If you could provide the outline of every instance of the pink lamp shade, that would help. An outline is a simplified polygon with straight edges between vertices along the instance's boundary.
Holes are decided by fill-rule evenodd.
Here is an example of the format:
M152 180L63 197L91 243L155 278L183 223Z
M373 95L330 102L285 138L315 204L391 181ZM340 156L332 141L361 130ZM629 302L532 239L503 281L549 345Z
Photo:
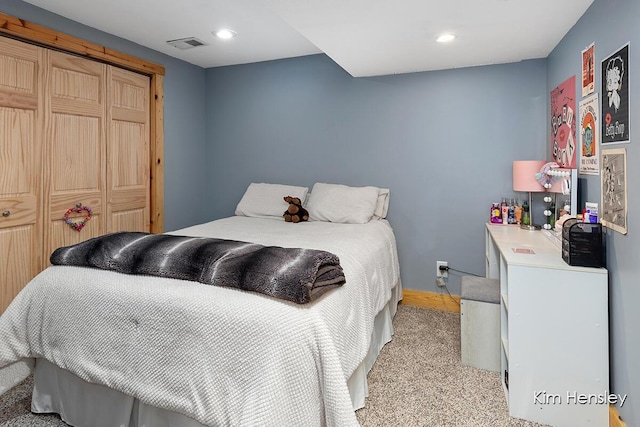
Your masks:
M513 161L513 190L517 192L545 192L545 189L536 178L536 174L540 172L540 170L546 163L545 161L529 160L524 161Z

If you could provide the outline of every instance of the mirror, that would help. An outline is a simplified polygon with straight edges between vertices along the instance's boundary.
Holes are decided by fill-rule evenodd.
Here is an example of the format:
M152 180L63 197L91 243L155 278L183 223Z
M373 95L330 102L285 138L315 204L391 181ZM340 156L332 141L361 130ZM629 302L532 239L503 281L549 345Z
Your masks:
M553 186L552 190L555 190L552 197L555 205L555 213L554 224L563 214L567 213L573 217L577 216L578 210L578 205L577 201L578 191L578 173L577 169L562 169L565 171L570 171L570 177L559 179L557 184Z

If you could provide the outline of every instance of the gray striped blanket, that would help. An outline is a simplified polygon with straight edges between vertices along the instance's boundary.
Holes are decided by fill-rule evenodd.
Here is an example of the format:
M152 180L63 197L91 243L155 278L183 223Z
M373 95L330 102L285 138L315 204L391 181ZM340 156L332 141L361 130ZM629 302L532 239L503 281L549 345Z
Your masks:
M118 232L90 239L81 243L56 249L49 258L52 264L98 268L128 274L149 275L194 281L211 285L222 286L257 292L280 299L300 304L310 303L328 291L346 283L344 273L337 256L329 252L310 249L264 246L259 244L213 238L180 236L137 232Z

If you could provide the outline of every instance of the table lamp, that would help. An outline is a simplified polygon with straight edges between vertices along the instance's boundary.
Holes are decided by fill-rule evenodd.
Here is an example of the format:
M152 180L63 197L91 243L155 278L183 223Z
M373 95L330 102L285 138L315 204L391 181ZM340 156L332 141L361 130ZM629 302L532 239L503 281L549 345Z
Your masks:
M545 189L536 178L536 175L547 162L534 160L527 160L523 161L513 161L513 190L517 192L527 192L530 212L530 224L528 225L522 224L521 227L530 230L535 230L541 228L534 225L533 220L532 192L545 192Z

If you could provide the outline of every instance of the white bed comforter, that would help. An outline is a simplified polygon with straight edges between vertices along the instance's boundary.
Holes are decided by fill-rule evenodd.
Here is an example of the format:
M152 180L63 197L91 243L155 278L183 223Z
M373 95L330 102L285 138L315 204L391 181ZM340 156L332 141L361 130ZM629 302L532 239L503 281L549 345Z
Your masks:
M301 306L253 293L178 280L144 276L130 276L114 272L75 267L50 266L30 282L0 318L0 367L26 357L43 357L87 381L104 385L133 396L148 404L185 414L206 425L221 426L348 426L357 424L346 381L366 355L376 313L384 307L399 276L395 237L387 221L383 220L357 225L310 222L294 224L272 219L232 217L176 231L170 234L217 237L287 247L301 247L326 250L339 255L347 283L311 304Z

